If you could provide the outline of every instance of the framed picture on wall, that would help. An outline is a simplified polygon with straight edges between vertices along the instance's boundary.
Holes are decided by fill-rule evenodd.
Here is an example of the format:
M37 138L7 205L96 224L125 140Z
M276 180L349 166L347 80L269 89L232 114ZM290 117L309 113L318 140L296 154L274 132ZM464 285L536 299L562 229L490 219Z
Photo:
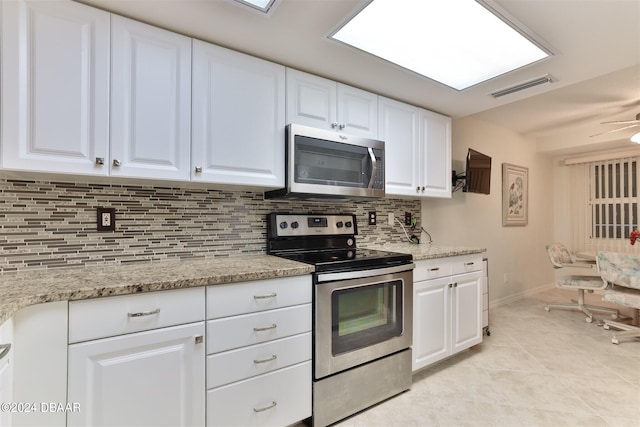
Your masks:
M525 226L528 222L528 168L506 163L503 163L502 166L503 216L502 226Z

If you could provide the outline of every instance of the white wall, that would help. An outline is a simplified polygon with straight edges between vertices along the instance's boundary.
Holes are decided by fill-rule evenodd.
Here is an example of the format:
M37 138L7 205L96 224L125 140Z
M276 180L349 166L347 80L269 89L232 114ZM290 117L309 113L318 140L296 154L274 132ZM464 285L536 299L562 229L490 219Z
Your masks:
M431 234L436 245L457 245L486 247L485 255L489 260L489 299L494 305L516 299L541 287L551 286L554 280L554 274L546 254L544 246L554 240L554 223L553 162L551 158L536 153L535 143L512 131L472 117L453 120L452 139L453 168L460 173L464 170L464 161L469 147L492 157L491 191L489 195L455 192L451 199L427 199L422 202L422 223ZM529 206L527 226L502 227L502 163L515 164L529 168Z

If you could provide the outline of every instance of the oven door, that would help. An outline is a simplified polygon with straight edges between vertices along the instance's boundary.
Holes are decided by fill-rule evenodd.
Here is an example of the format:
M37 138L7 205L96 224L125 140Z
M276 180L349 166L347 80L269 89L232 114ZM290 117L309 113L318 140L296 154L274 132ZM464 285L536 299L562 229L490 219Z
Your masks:
M316 274L314 313L314 328L315 336L314 349L315 357L314 378L318 379L368 362L410 347L412 343L413 271L413 263L388 269L380 269L377 275L335 281L321 282L330 275ZM375 275L376 269L357 272L337 273L343 277L347 274L354 275Z

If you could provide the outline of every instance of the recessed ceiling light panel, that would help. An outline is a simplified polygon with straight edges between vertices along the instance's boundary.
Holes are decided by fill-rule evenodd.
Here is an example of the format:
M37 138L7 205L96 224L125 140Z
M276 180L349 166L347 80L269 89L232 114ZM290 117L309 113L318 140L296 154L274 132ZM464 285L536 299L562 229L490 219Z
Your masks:
M503 13L500 18L486 7L474 0L374 0L334 33L330 37L408 69L456 89L461 90L505 73L546 58L551 53L524 35L531 32L518 31L509 23L505 22Z
M238 3L245 6L258 11L262 12L266 14L270 12L274 6L274 5L278 0L233 0L233 2Z

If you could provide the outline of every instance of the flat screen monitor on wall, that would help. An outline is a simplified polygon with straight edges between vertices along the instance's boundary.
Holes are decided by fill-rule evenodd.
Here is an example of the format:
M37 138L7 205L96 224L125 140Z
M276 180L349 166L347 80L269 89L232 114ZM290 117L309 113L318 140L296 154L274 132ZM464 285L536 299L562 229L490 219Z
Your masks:
M488 156L472 149L469 148L466 162L465 185L463 191L468 192L486 194L490 194L491 162L491 157Z

